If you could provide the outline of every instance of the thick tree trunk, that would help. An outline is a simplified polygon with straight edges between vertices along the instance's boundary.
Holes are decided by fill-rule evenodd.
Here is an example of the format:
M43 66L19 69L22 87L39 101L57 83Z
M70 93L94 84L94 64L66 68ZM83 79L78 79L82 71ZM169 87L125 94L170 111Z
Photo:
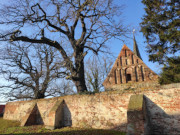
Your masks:
M80 78L76 79L78 80L72 81L75 83L77 90L78 93L82 93L87 91L87 89L84 79Z
M87 91L87 89L85 81L84 66L84 62L82 58L82 56L75 59L76 70L76 73L74 74L76 74L74 78L73 77L73 82L74 82L77 89L78 94L79 93L82 93Z
M84 76L82 77L79 76L83 76L81 74L83 73L81 73L78 75L79 77L76 77L76 79L72 81L74 82L77 89L78 94L79 93L82 93L87 91L87 88L85 82Z
M45 97L45 93L41 91L37 91L35 94L35 98L34 96L35 99L40 99Z

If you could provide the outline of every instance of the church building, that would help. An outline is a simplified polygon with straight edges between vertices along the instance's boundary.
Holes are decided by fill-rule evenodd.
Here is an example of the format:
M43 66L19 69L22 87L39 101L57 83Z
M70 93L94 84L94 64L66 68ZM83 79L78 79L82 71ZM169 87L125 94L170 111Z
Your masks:
M140 54L135 38L135 36L133 37L134 43L133 48L133 52L125 45L123 46L121 51L112 68L110 72L107 77L103 83L104 87L107 88L111 88L112 86L128 84L130 83L132 84L136 83L140 84L150 82L157 82L158 78L158 75L151 70L143 61Z

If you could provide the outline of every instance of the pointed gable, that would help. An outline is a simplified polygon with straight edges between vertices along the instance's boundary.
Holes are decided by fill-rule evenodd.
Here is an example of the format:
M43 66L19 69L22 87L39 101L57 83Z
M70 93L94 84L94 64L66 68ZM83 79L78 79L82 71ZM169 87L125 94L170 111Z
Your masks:
M120 53L115 62L110 72L107 77L103 83L103 84L105 88L110 86L122 84L126 84L132 82L144 82L157 80L158 76L148 67L147 67L141 59L135 54L125 45L123 45L123 46Z

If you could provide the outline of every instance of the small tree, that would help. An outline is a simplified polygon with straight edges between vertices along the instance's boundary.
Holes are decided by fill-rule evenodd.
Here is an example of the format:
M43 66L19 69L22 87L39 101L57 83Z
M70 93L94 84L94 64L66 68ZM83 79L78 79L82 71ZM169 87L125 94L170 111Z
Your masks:
M1 62L0 74L4 76L5 79L9 81L9 82L10 83L6 84L1 83L0 87L3 92L5 88L6 89L7 96L11 98L12 99L37 99L44 98L50 96L54 96L55 92L57 96L61 94L62 92L58 89L54 87L57 78L61 78L65 76L67 72L63 67L63 63L60 58L56 49L52 48L53 47L42 46L34 45L36 46L21 45L13 44L6 48L5 48L1 54ZM60 94L57 94L57 90L58 92ZM3 52L4 55L2 55Z
M162 63L166 62L166 61L170 55L168 54L173 54L180 51L180 22L179 24L180 16L180 2L177 0L142 0L142 2L145 6L145 10L146 14L144 15L143 20L141 23L141 30L146 38L148 45L147 47L150 61Z
M74 85L71 80L61 79L53 86L53 90L51 87L52 90L49 92L51 92L51 96L55 97L59 95L59 96L63 96L67 95L76 94L76 92L77 94L76 89Z
M76 87L78 92L83 92L87 90L85 82L84 67L84 59L87 53L91 51L97 54L106 46L106 42L110 39L115 38L119 38L125 35L127 28L123 27L122 22L119 17L121 12L120 4L113 0L48 0L44 1L40 0L16 0L1 6L0 11L0 23L1 27L7 26L2 30L1 34L1 41L8 41L15 42L19 41L32 43L45 44L53 47L57 49L60 53L63 59L65 66L70 73L67 77L73 81ZM67 46L63 43L64 39L67 43ZM70 48L68 52L66 47Z
M168 59L166 65L165 64L162 70L161 76L159 80L160 85L161 84L165 84L176 83L180 82L180 56L176 57L172 57Z
M103 86L102 84L105 79L110 71L113 63L113 59L112 58L104 57L98 59L98 57L96 56L93 57L88 59L86 66L86 83L89 91L98 92L102 91L103 90Z

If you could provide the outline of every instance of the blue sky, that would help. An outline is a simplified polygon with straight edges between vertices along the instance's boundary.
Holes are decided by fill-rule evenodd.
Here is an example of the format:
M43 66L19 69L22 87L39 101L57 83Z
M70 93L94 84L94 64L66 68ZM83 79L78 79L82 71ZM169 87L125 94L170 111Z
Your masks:
M117 0L116 2L120 4L124 4L124 8L122 11L122 16L123 24L128 25L131 27L132 31L134 30L132 29L136 29L135 35L136 39L139 49L141 56L145 64L155 72L158 73L161 71L161 66L156 63L149 62L148 59L148 55L145 50L146 50L146 46L145 39L140 31L140 25L139 25L142 20L141 20L144 14L145 14L144 10L144 6L141 2L141 0ZM132 51L133 49L133 32L130 36L131 38L125 40L125 42L122 42L118 40L112 40L111 43L111 50L114 56L117 57L120 52L123 45L124 44L126 44ZM0 97L0 102L3 101L2 97ZM3 2L4 0L0 1Z
M146 51L146 47L145 38L141 32L139 32L140 30L140 26L139 24L141 23L143 15L145 14L144 7L144 6L141 2L141 0L120 0L121 3L124 4L124 8L122 12L123 22L125 25L129 25L133 31L133 27L136 31L135 32L135 36L139 49L141 56L145 64L155 72L158 73L160 73L161 69L161 66L157 63L155 63L149 62L148 57L148 55ZM126 39L124 43L120 41L116 40L112 42L113 46L112 45L111 50L116 57L117 57L120 52L123 45L124 44L126 44L132 51L133 49L133 33L130 36L131 39Z

